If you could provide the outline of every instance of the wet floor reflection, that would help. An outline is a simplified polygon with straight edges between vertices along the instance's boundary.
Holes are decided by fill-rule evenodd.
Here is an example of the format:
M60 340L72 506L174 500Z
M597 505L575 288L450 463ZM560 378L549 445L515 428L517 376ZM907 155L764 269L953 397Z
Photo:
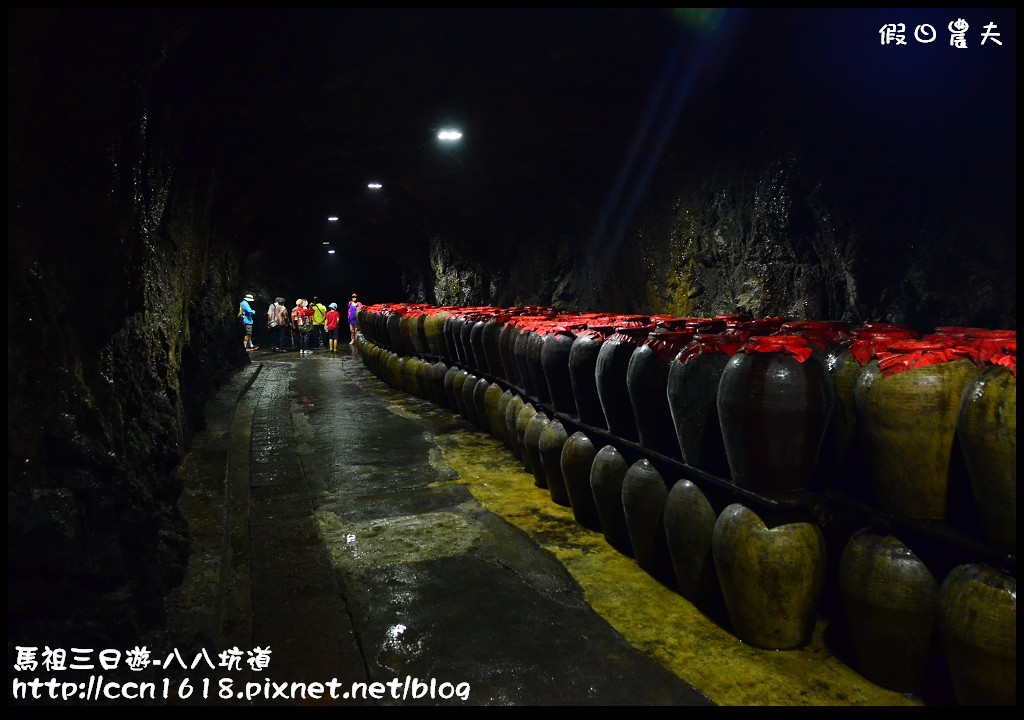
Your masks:
M481 523L480 505L542 547L579 587L586 602L628 643L721 706L916 706L924 703L872 684L831 653L824 641L825 623L819 622L809 646L793 651L764 650L747 645L701 613L691 603L647 574L634 560L610 547L601 533L577 524L570 508L555 503L505 445L471 425L456 413L390 388L362 369L361 358L342 355L338 364L326 363L318 381L352 383L358 387L320 412L308 414L312 423L333 428L331 435L345 466L312 448L304 462L325 480L315 517L338 577L347 579L347 592L357 597L367 635L361 639L370 665L386 669L432 664L441 656L448 663L475 663L465 631L455 616L469 592L493 623L520 621L495 595L502 582L543 585L551 575L523 564L512 568L497 565L491 543L506 536ZM434 603L454 591L450 578L459 577L458 602L438 607ZM383 591L390 595L386 608L372 599ZM371 504L386 517L366 519ZM495 703L505 682L488 689ZM527 670L506 668L510 678ZM373 437L372 448L355 438ZM538 599L537 610L554 611ZM540 639L520 636L520 645ZM360 429L355 434L351 418L358 418ZM510 664L530 655L521 651ZM393 515L396 506L409 508Z

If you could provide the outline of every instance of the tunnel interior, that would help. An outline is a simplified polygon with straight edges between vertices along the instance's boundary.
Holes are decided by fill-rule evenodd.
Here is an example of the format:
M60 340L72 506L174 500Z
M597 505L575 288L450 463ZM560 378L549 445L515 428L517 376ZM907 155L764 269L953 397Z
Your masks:
M236 313L241 297L253 292L258 315L277 296L343 302L355 291L366 304L419 303L440 306L548 306L564 310L708 317L739 311L761 318L904 323L925 334L940 326L1016 329L1016 143L1015 10L1011 9L246 9L9 9L8 221L9 647L22 642L129 644L165 621L164 596L182 581L190 540L177 504L183 488L174 472L207 421L203 404L250 360L240 344ZM460 128L458 144L438 142L439 129Z

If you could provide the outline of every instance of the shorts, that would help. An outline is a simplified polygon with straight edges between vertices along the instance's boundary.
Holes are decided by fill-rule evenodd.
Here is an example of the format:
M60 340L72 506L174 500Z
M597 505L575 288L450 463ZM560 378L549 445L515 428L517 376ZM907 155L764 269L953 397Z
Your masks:
M245 336L246 335L251 335L253 332L253 324L243 324L243 328Z
M333 329L328 331L328 335L329 339L333 340L337 340L339 337L339 331L337 327Z

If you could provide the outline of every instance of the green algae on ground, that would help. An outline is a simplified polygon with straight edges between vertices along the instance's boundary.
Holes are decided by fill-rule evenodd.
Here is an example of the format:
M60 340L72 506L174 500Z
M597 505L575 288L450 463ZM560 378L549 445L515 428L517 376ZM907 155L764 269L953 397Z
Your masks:
M811 642L801 649L784 651L763 650L745 644L700 612L693 604L640 569L634 560L620 553L606 543L602 534L576 524L571 509L552 502L549 491L535 486L533 477L502 443L480 433L454 432L432 437L440 452L433 462L443 461L483 506L516 526L559 559L580 586L592 607L633 645L709 697L716 704L730 706L921 706L922 701L874 685L830 653L824 641L825 622L819 619Z

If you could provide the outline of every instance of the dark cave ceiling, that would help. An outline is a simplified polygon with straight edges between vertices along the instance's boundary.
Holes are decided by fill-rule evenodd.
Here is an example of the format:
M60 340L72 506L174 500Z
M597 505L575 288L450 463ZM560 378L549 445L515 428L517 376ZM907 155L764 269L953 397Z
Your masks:
M191 29L177 52L195 66L186 73L203 81L189 87L189 104L217 123L226 174L221 182L246 188L237 199L249 207L250 230L316 243L339 236L355 242L396 242L433 233L452 233L455 240L486 236L496 224L529 226L528 217L565 211L567 201L581 206L599 200L629 144L667 47L679 33L670 10L376 10L220 11ZM437 142L436 131L450 125L463 131L463 140L450 146ZM341 218L335 227L324 222L330 214ZM371 180L384 185L378 192L366 188Z
M836 173L868 149L892 161L856 170L868 189L872 174L916 168L923 193L948 180L977 185L981 167L998 166L979 181L1015 177L1015 96L1015 71L1001 51L1016 53L1012 36L1008 48L972 47L959 54L937 47L879 48L879 27L888 22L943 19L952 11L789 9L690 11L667 9L164 9L9 10L9 114L37 135L36 144L95 125L106 110L90 106L134 83L150 94L146 105L167 107L181 144L211 162L220 231L255 252L284 247L318 249L324 241L372 252L423 253L426 238L437 233L470 255L539 230L554 233L593 226L617 183L645 184L673 144L699 149L710 131L741 153L769 133L821 140ZM993 9L989 15L1009 37L1015 29L1015 10ZM450 123L465 133L457 146L441 146L434 133ZM384 184L378 192L365 187L370 180Z

